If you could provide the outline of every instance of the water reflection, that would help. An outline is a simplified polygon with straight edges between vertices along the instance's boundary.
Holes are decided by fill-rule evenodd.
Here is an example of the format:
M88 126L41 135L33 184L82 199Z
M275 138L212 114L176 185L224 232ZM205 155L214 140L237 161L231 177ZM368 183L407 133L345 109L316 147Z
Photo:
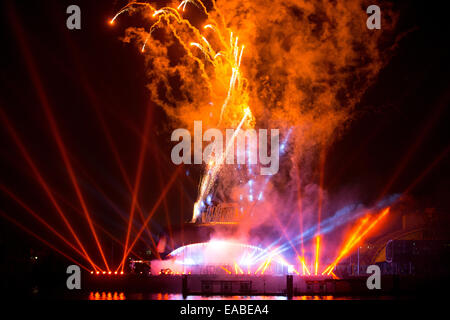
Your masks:
M287 297L282 295L276 296L277 295L265 296L212 296L190 295L184 299L182 294L171 294L165 293L151 294L147 294L137 293L127 295L127 299L134 300L287 300ZM330 300L353 299L350 297L321 296L294 296L291 300Z
M185 298L183 298L182 294L172 294L164 293L152 294L136 293L127 295L127 299L134 300L287 300L286 296L219 296L221 295L215 296L208 296L194 295L190 295Z
M287 300L287 297L282 295L260 296L212 296L190 295L185 298L183 298L182 294L156 293L131 293L126 295L122 292L90 292L88 300ZM393 297L386 296L374 297L348 296L334 296L330 295L326 296L321 296L317 295L315 296L296 296L292 297L292 300L353 300L376 299L392 299Z
M88 300L125 300L125 296L123 292L117 293L119 292L112 292L114 293L108 292L90 292Z

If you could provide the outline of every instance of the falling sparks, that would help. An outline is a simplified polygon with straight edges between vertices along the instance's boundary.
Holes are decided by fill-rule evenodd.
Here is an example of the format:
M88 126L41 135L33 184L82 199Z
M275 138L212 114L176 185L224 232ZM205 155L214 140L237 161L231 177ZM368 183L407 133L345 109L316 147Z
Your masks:
M201 203L204 203L220 172L225 158L231 150L237 135L243 126L252 127L254 121L252 113L247 103L248 99L247 80L243 78L240 68L245 46L239 44L239 38L225 27L219 26L215 20L211 18L203 3L197 0L185 0L180 3L177 8L165 7L157 9L148 3L134 2L130 3L117 13L110 22L113 23L122 14L131 10L135 7L143 7L151 12L153 18L158 18L149 28L150 32L145 39L141 49L143 53L153 31L159 25L166 23L169 29L187 52L188 56L195 60L203 71L203 79L213 91L214 89L209 76L205 74L206 62L212 67L217 78L222 79L229 78L227 92L220 106L220 110L216 112L219 116L217 127L222 128L233 123L233 121L223 121L227 112L232 115L241 115L241 119L235 128L235 132L220 160L206 165L204 176L201 180L198 198L194 205L192 221L196 221L202 211ZM181 16L178 10L184 11L187 4L192 4L201 9L211 21L202 28L208 29L217 34L221 48L214 49L206 37L186 19ZM196 39L191 39L190 43L185 43L175 27L179 24L187 26L188 30L192 31ZM196 48L203 53L205 62L196 57L190 47ZM225 41L228 37L230 42Z

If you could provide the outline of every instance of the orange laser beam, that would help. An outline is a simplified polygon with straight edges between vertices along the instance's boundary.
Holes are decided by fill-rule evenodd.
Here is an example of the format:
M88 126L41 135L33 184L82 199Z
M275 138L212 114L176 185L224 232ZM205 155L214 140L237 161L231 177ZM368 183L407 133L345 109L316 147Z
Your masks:
M55 198L50 188L42 176L21 140L16 131L12 126L4 113L2 109L0 109L0 117L1 119L22 155L32 170L37 180L46 193L49 199L55 208L57 212L72 235L86 258L94 269L96 270L95 265L85 249L79 238L75 232Z
M134 188L132 194L132 201L130 211L127 231L125 244L124 249L124 259L126 256L129 242L130 232L136 206L142 174L143 167L146 151L146 145L147 137L149 132L150 122L151 118L150 107L147 108L147 113L144 126L144 133L141 139L141 144L138 161L135 180ZM122 265L121 271L123 271L124 266Z
M349 249L347 248L352 244L354 240L360 233L361 230L368 221L369 217L368 216L362 219L361 219L358 225L352 233L348 240L345 243L344 247L340 251L341 254L343 252ZM337 259L325 269L322 273L322 275L333 269L340 259L338 258L339 260L336 262ZM340 254L337 256L340 257Z
M231 274L231 271L230 271L224 267L222 266L220 266L220 268L227 272L229 274Z
M272 257L270 257L267 261L261 272L261 274L264 274L267 268L270 264L272 259Z
M260 265L255 272L256 275L263 267L267 261L267 259L263 261Z
M22 28L13 10L10 10L10 15L13 28L17 36L21 50L25 58L26 64L40 101L50 125L52 133L56 141L72 181L76 190L76 192L87 218L89 226L92 232L105 264L108 270L109 269L105 258L96 234L93 228L92 222L83 199L70 164L64 145L56 125L56 123L50 108L50 104L41 81L32 55L30 51Z
M317 236L316 239L316 248L315 263L315 267L314 274L317 275L318 275L319 262L320 244L320 236Z
M1 210L0 211L0 215L1 215L27 233L31 235L46 245L66 258L84 269L89 272L90 270L82 264L77 261L47 241L21 224L16 220L12 218L5 213Z
M94 226L86 203L79 186L65 146L63 142L57 126L56 121L52 113L48 104L43 101L43 105L46 116L49 122L52 133L57 143L60 152L72 183L86 219L93 236L98 249L100 253L107 270L110 271L107 261L105 257L104 253Z
M15 201L30 214L43 225L77 253L89 262L89 260L83 252L82 252L57 231L46 221L42 218L16 195L4 186L0 184L0 188L4 192ZM93 267L97 269L101 269L97 267L99 266L94 265Z
M140 229L138 233L129 247L128 251L127 252L122 259L122 261L120 265L119 264L119 268L123 267L126 258L136 242L139 238L143 231L154 214L174 182L180 171L183 166L181 165L180 164L172 175L167 184L161 193L155 204L151 210L150 211L146 219Z
M378 216L361 234L353 236L351 238L347 243L334 263L333 261L332 267L328 274L329 275L333 269L337 264L355 245L369 232L378 224L381 219L382 219L389 213L390 209L388 206L387 208L382 211Z
M306 264L304 256L300 257L299 258L302 264L303 271L303 275L305 274L305 270L308 275L312 275L311 274Z

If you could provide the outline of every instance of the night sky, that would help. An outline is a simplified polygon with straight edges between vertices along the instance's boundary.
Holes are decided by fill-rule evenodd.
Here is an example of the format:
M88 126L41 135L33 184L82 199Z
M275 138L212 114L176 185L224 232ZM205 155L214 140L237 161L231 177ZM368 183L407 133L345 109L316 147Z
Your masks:
M140 135L145 119L147 107L152 105L146 85L144 60L134 45L119 41L129 18L124 18L123 25L111 27L107 22L125 3L118 1L45 1L1 1L1 85L0 106L18 133L39 169L63 205L77 229L88 230L84 221L70 204L79 209L78 201L48 125L29 66L34 65L45 95L54 114L82 190L98 223L122 240L125 223L118 218L117 211L128 212L130 197L101 126L98 113L102 115L116 145L128 176L133 182L140 145ZM449 214L450 166L448 157L450 109L450 47L448 43L449 26L445 11L436 5L401 0L393 7L400 13L399 32L404 32L393 57L355 109L355 116L331 147L326 161L324 187L332 194L344 187L357 190L361 203L372 204L399 167L401 171L387 193L402 193L440 156L440 160L411 191L411 197L420 208L435 208L442 215ZM37 212L46 217L59 230L64 230L64 226L8 133L2 124L0 151L0 183L18 196ZM170 128L162 109L155 107L152 111L149 145L141 185L140 204L148 211L156 200L162 188L176 169L170 160ZM167 197L166 205L174 228L190 218L197 191L199 167L182 168L179 177ZM0 244L4 253L2 259L18 258L31 247L39 249L39 245L18 227L1 217L0 228ZM55 238L30 218L25 211L1 191L1 211L52 242ZM67 30L66 25L66 7L71 4L79 4L82 12L82 30ZM161 205L152 221L152 231L157 235L166 229L165 205ZM105 246L109 256L114 251L112 243ZM82 237L85 242L93 241L87 231Z

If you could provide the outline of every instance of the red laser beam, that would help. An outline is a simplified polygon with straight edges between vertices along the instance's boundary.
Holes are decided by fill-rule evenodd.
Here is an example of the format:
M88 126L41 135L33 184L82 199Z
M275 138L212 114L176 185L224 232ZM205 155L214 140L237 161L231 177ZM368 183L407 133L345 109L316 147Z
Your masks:
M0 215L1 215L6 219L14 224L27 233L31 235L46 245L66 258L71 261L85 270L89 272L90 270L82 264L65 253L44 239L21 224L16 220L12 218L0 209Z
M85 74L83 71L83 65L79 61L79 59L74 58L74 61L77 67L76 69L81 79L81 82L84 88L97 116L104 134L119 168L120 171L129 191L132 193L133 189L127 174L120 157L116 146L108 128L105 122L102 114L99 109L98 99L95 92L89 84ZM156 245L151 233L147 227L146 232L150 239L152 243L153 247L158 259L161 259L156 249ZM137 202L137 208L142 220L144 220L142 209ZM74 52L78 49L74 46L73 46L71 41L67 41L71 49L70 52ZM69 40L67 36L65 40Z
M51 110L49 101L41 81L32 55L28 47L23 30L14 13L10 10L10 15L13 27L20 45L21 51L25 59L26 65L44 111L49 122L52 133L55 139L69 175L81 204L90 228L93 234L96 243L106 267L109 270L107 262L94 228L83 197L80 190L68 157L66 149L61 137Z
M63 236L38 214L33 210L25 203L15 194L9 190L4 186L0 184L0 189L4 192L15 201L30 214L43 225L55 235L59 238L67 245L71 248L82 257L88 261L90 261L89 260L83 252L82 252L77 248ZM100 269L99 267L95 265L95 268Z
M146 151L146 145L147 137L149 132L150 122L151 118L150 107L147 108L147 113L144 126L144 131L143 135L141 139L141 146L138 161L136 173L135 182L132 194L132 201L129 216L128 226L127 231L125 244L124 249L124 256L125 256L128 248L131 226L133 221L134 213L136 208L136 204L139 191L143 168ZM124 266L122 265L121 271L123 271Z
M181 165L180 164L172 175L165 187L161 193L155 204L149 213L146 219L140 229L138 233L129 247L128 251L123 256L121 264L120 264L118 269L123 267L126 258L140 236L150 220L154 214L169 190L178 175L180 171L183 166Z
M86 258L94 269L96 269L96 265L95 265L85 249L79 238L75 232L60 206L54 197L53 193L48 185L42 176L21 140L17 133L10 123L8 119L4 113L2 109L0 109L0 117L1 119L22 155L32 170L37 180L46 193L49 199L55 208L57 212L72 235L82 251Z

